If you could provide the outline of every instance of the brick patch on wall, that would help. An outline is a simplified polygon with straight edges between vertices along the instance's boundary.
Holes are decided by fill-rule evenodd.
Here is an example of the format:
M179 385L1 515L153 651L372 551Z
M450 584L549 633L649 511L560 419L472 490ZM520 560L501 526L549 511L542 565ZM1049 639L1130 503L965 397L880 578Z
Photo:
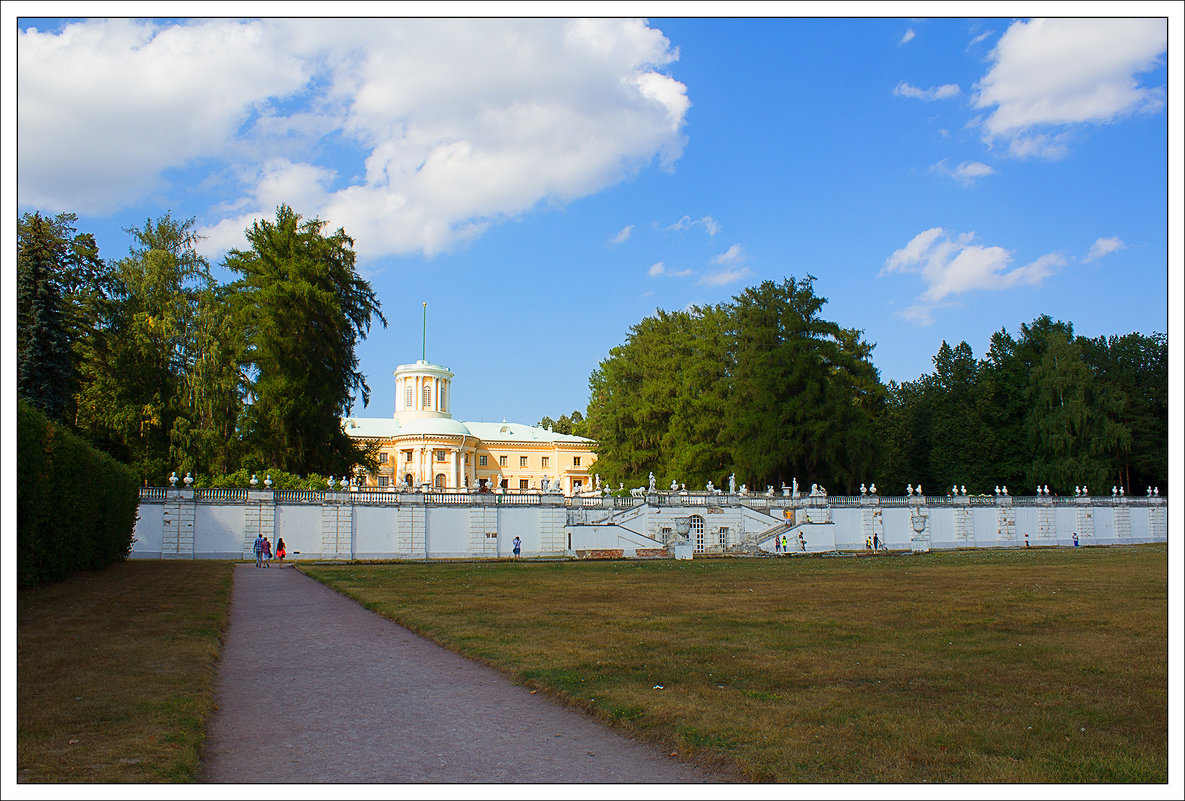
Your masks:
M583 559L604 559L623 558L624 554L624 549L595 549L591 550L576 550L577 557Z

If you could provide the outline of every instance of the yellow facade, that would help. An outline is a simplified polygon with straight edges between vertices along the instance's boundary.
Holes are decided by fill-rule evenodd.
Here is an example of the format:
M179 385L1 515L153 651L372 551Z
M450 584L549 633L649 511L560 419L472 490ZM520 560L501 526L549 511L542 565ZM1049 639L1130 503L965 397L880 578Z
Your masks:
M460 422L449 414L453 374L442 366L420 361L396 368L396 411L393 418L348 418L343 421L344 431L350 436L379 447L379 471L354 476L364 489L423 489L469 491L501 487L505 491L539 491L558 483L565 496L592 489L590 469L597 459L590 440L517 423Z

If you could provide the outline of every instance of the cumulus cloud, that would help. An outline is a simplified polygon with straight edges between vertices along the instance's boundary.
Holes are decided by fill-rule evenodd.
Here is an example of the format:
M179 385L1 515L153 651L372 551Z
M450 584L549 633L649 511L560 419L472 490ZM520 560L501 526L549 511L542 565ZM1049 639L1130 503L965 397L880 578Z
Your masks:
M978 162L963 162L952 168L943 160L931 166L930 171L953 179L964 185L969 186L980 178L994 174L994 170L988 165Z
M1084 263L1093 261L1121 249L1125 246L1124 242L1118 237L1100 237L1093 244L1088 254L1083 260Z
M720 231L720 224L710 216L705 216L695 220L692 220L689 215L684 215L681 219L666 228L667 231L681 231L688 230L696 226L702 226L709 236L713 236Z
M929 102L948 98L960 95L960 87L956 84L946 84L928 89L923 89L913 86L903 80L894 88L894 95L917 99Z
M1167 23L1162 19L1151 18L1097 19L1041 19L1013 23L998 41L991 55L992 68L975 86L974 107L992 110L982 121L985 141L1006 140L1010 154L1021 157L1058 158L1066 153L1064 134L1046 128L1080 124L1109 122L1134 113L1158 111L1164 107L1164 88L1140 86L1139 75L1157 66L1167 48Z
M701 277L697 283L702 285L713 286L721 286L733 283L742 280L751 274L750 268L744 266L740 266L735 268L725 269L707 273Z
M653 277L684 277L692 274L692 269L686 269L677 271L667 269L664 262L657 262L648 269L648 276Z
M915 38L916 34L912 28L909 28L905 33L898 42L898 47L906 44Z
M634 226L632 225L627 225L616 234L609 240L609 245L618 245L627 241L630 237Z
M734 265L743 263L746 258L745 252L740 244L734 244L724 252L714 256L711 260L711 264L722 265Z
M931 320L930 311L952 298L973 291L1000 291L1023 285L1037 286L1068 262L1061 253L1046 253L1028 264L1011 268L1012 252L998 246L983 246L975 243L975 233L949 234L939 226L919 233L904 247L894 252L887 260L880 274L903 273L918 274L927 286L914 305L901 314L905 318L924 324Z
M678 54L661 32L638 20L614 19L268 19L182 21L85 20L51 35L29 30L18 34L19 203L50 209L109 215L187 179L196 164L214 172L226 199L200 221L212 240L252 216L273 217L276 195L307 216L319 216L354 236L360 257L448 250L497 223L545 204L560 204L598 192L656 161L667 168L683 154L687 87L661 72Z

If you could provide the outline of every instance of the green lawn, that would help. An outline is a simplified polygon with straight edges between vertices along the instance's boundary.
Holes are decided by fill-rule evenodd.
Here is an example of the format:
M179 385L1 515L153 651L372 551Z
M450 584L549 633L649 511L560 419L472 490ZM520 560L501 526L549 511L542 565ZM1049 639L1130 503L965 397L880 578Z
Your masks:
M195 780L206 720L213 708L213 680L228 614L232 562L129 561L17 594L17 781L33 783L101 783L186 782Z
M743 780L790 782L947 782L1162 783L1167 781L1167 546L948 552L915 555L590 562L494 562L301 565L308 574L435 641L500 668L527 686L547 691L689 759L728 769Z

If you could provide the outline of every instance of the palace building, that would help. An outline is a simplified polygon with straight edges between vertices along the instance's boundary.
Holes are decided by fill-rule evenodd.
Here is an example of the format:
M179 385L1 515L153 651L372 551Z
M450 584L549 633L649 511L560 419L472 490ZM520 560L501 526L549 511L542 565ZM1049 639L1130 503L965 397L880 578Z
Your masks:
M392 418L349 417L342 420L346 435L379 447L379 463L377 473L361 472L354 477L364 489L420 489L474 491L499 488L509 491L539 491L558 482L564 496L592 489L589 469L596 459L591 439L561 434L539 427L509 422L460 422L449 412L454 374L445 367L422 360L395 369L396 395L395 412Z

